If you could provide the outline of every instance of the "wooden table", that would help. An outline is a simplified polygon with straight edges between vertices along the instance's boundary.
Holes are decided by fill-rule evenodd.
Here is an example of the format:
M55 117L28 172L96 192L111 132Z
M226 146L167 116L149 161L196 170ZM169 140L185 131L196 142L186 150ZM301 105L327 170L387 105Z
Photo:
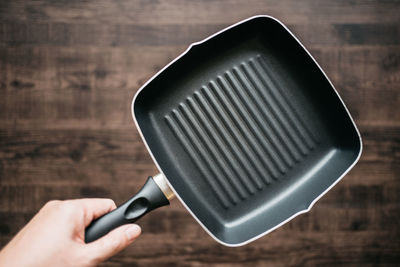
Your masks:
M168 208L163 208L142 219L143 235L128 249L106 262L103 266L298 266L345 265L354 266L399 265L400 258L400 3L396 1L332 1L260 1L186 1L182 0L160 1L105 1L101 0L75 1L23 1L11 0L0 2L0 245L4 245L48 200L87 197L109 197L120 203L132 195L156 169L146 150L132 121L130 107L132 96L145 81L183 51L192 42L200 40L230 24L256 14L270 14L282 20L299 38L312 53L338 89L360 129L364 143L364 151L359 163L343 180L320 200L309 213L302 215L270 234L244 247L230 248L221 246L205 233L177 200Z

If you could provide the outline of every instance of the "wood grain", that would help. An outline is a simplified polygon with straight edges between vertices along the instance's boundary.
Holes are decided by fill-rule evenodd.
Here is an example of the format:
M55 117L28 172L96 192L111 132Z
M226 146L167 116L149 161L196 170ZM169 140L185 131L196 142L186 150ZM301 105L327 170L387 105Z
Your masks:
M208 266L391 266L400 265L400 61L400 4L397 0L381 1L374 0L292 1L255 0L197 1L174 0L168 1L123 0L119 1L53 1L45 0L31 1L16 0L0 2L0 246L5 245L47 200L86 197L111 197L119 204L140 188L147 176L157 172L133 124L130 111L130 101L137 89L150 77L183 51L192 42L200 40L228 25L255 14L267 14L277 17L293 31L315 57L337 88L353 116L363 136L364 150L361 160L347 176L318 202L309 213L301 215L270 234L244 247L228 248L221 246L205 233L177 200L170 207L158 210L140 221L144 233L132 246L106 262L103 266Z

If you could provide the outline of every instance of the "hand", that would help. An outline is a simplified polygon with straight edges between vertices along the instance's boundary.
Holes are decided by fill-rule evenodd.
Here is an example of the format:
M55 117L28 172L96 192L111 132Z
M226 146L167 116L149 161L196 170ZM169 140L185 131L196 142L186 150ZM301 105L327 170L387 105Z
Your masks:
M116 208L115 203L109 199L77 199L79 200L55 201L51 201L46 204L20 232L0 252L0 266L25 266L94 266L109 258L123 249L131 243L140 235L141 231L140 227L135 224L130 224L119 227L98 240L85 244L84 239L85 228L91 223L91 221Z

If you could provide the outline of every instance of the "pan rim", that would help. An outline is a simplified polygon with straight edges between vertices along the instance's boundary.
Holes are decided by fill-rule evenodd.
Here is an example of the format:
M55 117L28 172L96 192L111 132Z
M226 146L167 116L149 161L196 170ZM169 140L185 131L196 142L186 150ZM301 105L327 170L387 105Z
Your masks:
M223 245L229 247L236 247L243 246L256 240L268 234L300 215L309 212L318 200L323 196L337 184L341 181L344 176L351 170L360 159L363 149L363 144L359 129L357 127L347 107L329 78L316 60L296 36L278 19L269 15L255 15L231 25L213 34L202 40L190 44L187 49L166 65L149 79L138 89L133 98L131 105L131 111L133 120L143 142L158 170L165 178L168 185L185 208L201 226L214 240ZM306 209L299 211L280 223L262 233L244 241L239 243L228 243L223 241L214 235L197 217L186 204L176 191L160 167L145 139L134 112L134 105L137 98L141 91L145 89L147 85L166 69L185 55L194 47L201 44L214 37L232 28L251 20L256 19L257 18L264 18L271 19L278 23L295 39L311 58L322 73L333 89L344 108L354 127L359 138L360 149L356 158L350 166L325 190L320 194L310 203Z

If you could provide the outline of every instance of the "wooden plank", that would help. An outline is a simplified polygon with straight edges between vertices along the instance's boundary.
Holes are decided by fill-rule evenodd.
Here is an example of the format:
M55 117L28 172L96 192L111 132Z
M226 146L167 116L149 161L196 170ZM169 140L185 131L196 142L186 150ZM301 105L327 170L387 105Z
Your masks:
M227 22L231 23L256 14L269 14L284 19L286 23L307 23L312 24L322 22L361 23L390 22L399 17L397 10L398 6L397 0L381 1L376 0L372 1L358 0L349 2L344 0L324 2L316 0L297 1L289 0L278 1L249 0L245 6L241 0L230 0L222 2L208 1L186 1L182 0L162 1L133 1L125 0L111 3L105 0L97 1L71 1L59 3L50 0L30 1L17 0L4 3L0 11L0 19L8 21L68 22L87 22L99 24L122 23L172 24L203 23L218 24ZM235 12L226 12L228 9Z
M64 184L88 183L95 185L100 181L110 184L117 180L122 183L129 183L132 179L141 178L140 184L146 176L157 174L156 169L137 133L130 130L124 131L119 130L103 131L64 131L32 131L18 132L13 131L1 133L0 154L2 168L0 174L5 180L2 184L53 184Z
M97 48L39 47L33 48L16 47L0 49L0 57L4 62L0 63L2 82L0 93L0 126L29 128L33 127L56 128L95 127L132 128L130 104L133 95L144 82L186 48L182 46L144 47L133 48ZM374 46L338 47L310 46L310 50L335 85L357 123L363 125L390 125L398 126L400 122L400 110L397 106L400 96L400 46Z
M1 185L36 184L87 184L94 185L99 180L109 184L116 180L125 183L143 176L155 174L157 171L138 133L132 129L90 130L33 130L6 130L0 131L0 159L1 165L0 174L4 179ZM398 177L400 157L400 127L388 127L380 129L373 127L361 127L361 133L363 137L364 151L359 164L352 172L351 184L373 185L378 183L376 176L380 176L379 183L386 183L394 182Z
M184 45L199 41L235 22L227 24L194 24L141 25L131 24L107 24L103 25L89 24L52 23L48 24L26 23L0 23L1 29L0 47L15 46L32 46L36 45L57 46L87 46L106 47ZM343 24L339 23L331 24L322 23L316 24L286 24L292 31L309 45L400 45L400 27L396 21L392 23L358 24Z

